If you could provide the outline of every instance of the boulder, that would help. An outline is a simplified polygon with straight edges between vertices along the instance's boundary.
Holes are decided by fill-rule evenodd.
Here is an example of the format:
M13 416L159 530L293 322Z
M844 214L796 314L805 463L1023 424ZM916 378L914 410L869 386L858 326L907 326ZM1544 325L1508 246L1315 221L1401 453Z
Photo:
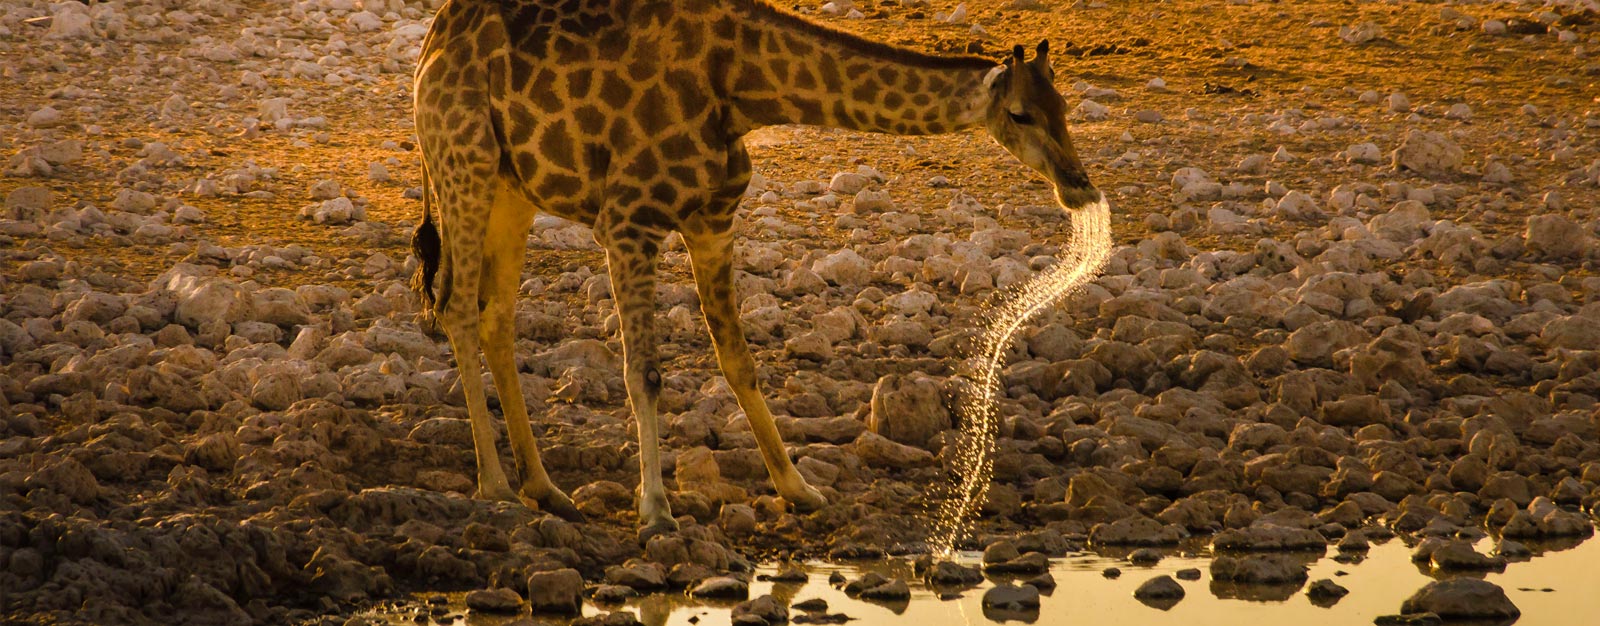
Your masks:
M567 568L552 571L536 572L530 575L527 582L528 600L531 611L537 613L541 612L571 614L579 614L582 604L582 593L584 589L584 582L580 573L574 569Z
M951 415L944 403L942 387L937 379L920 374L901 375L889 374L879 379L873 390L867 424L869 430L898 443L924 448L939 434L952 427Z
M1465 153L1458 145L1442 133L1412 129L1407 132L1399 146L1391 155L1393 167L1397 170L1408 170L1430 178L1440 178L1455 174L1460 170Z
M1404 601L1401 608L1401 614L1432 613L1445 618L1480 619L1499 619L1520 617L1520 611L1510 600L1499 586L1485 580L1470 578L1457 578L1430 582Z

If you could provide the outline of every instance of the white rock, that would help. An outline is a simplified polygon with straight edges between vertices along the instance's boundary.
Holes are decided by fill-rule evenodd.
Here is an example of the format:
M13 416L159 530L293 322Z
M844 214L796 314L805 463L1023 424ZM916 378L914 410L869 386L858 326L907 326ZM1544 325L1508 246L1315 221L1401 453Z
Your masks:
M818 275L833 284L844 287L857 287L865 285L870 279L870 263L853 250L847 248L816 261L811 269Z
M79 39L96 38L97 36L93 28L91 15L81 9L62 11L57 13L53 16L51 26L45 37L53 39Z
M854 195L866 187L872 181L866 176L856 172L839 172L832 177L828 185L829 191L843 195Z
M376 15L369 11L361 11L350 15L347 19L348 23L359 31L367 32L377 30L383 27L383 21Z
M61 113L56 109L50 106L46 106L31 113L27 119L28 125L37 128L46 128L55 126L61 122Z
M1411 105L1408 97L1403 93L1396 92L1387 97L1386 106L1390 111L1405 113L1411 111Z
M1347 43L1356 44L1363 44L1382 37L1383 33L1382 27L1372 22L1362 22L1358 24L1340 27L1339 37Z
M1286 193L1275 205L1275 211L1280 217L1297 220L1310 220L1319 219L1324 216L1314 199L1303 191L1293 190Z
M1078 118L1089 121L1100 121L1106 119L1108 112L1107 107L1089 99L1083 99L1075 109L1075 113Z
M1211 178L1208 173L1199 168L1193 167L1185 167L1179 169L1172 174L1171 183L1174 189L1183 189L1193 183L1211 182Z
M1558 260L1572 258L1580 258L1586 254L1592 245L1586 227L1563 215L1555 214L1529 216L1524 236L1526 247L1531 254L1538 258L1548 260Z
M895 206L887 190L879 190L863 189L855 194L854 201L854 209L857 213L893 211Z
M1380 162L1382 157L1381 152L1375 144L1370 143L1362 143L1353 145L1346 149L1345 154L1346 160L1353 163L1375 164Z
M1486 164L1482 178L1484 182L1496 184L1507 184L1513 181L1513 177L1508 167L1502 162L1498 160L1491 160Z
M1458 172L1465 154L1463 150L1446 136L1441 133L1411 129L1405 135L1400 145L1391 155L1393 166L1397 169L1409 170L1430 177L1446 176Z

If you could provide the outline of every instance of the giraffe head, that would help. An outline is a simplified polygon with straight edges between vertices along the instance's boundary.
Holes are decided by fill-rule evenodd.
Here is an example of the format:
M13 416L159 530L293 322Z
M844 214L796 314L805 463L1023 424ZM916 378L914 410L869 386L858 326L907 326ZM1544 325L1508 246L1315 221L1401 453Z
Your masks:
M1068 210L1075 210L1097 201L1101 196L1090 182L1071 141L1066 122L1067 103L1053 85L1054 74L1048 58L1048 40L1038 45L1031 60L1026 59L1024 46L1018 45L1002 65L996 67L985 80L989 98L985 117L986 125L994 139L1025 164L1042 174L1053 184L1058 202Z

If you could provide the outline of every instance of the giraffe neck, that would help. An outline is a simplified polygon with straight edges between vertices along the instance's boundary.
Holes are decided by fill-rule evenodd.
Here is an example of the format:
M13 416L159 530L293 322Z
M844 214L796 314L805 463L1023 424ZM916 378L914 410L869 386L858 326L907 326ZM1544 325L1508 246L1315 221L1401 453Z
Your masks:
M994 61L974 56L933 56L876 42L812 23L757 1L737 4L734 34L736 52L726 73L735 129L742 132L766 125L805 124L901 135L939 134L983 125L990 96L985 78L999 65Z

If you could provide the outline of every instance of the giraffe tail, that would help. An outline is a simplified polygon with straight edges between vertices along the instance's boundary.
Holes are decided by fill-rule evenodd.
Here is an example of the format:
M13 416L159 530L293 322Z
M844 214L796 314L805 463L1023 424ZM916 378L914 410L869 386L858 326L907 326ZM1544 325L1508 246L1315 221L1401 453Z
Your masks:
M431 333L437 330L437 313L444 305L443 299L436 296L433 285L441 260L442 241L437 226L433 220L431 207L433 194L426 164L422 171L422 188L423 212L422 221L416 229L411 242L412 251L419 261L410 282L411 289L418 294L421 305L418 322L423 331Z

